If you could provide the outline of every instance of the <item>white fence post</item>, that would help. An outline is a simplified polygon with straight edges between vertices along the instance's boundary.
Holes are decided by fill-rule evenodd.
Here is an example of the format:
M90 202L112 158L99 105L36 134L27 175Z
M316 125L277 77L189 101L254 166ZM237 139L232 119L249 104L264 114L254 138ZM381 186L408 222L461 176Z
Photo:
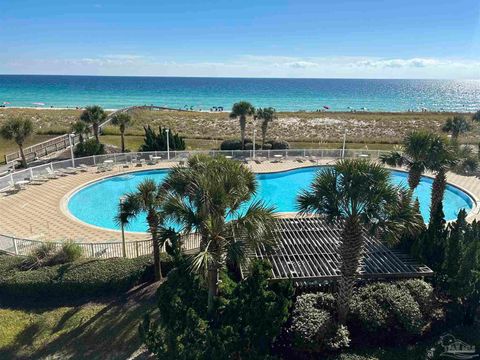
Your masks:
M18 253L18 248L17 241L15 237L12 238L13 241L14 251L16 255L20 255Z

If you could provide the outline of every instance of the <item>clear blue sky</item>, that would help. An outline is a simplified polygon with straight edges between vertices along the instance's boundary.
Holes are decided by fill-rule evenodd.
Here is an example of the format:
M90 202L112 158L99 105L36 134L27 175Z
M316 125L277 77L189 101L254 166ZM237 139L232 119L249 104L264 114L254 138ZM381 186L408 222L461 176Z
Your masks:
M361 0L295 1L274 0L270 1L230 0L221 1L149 0L44 1L0 0L0 73L77 74L134 75L310 77L395 77L480 78L480 0L385 0L365 1Z

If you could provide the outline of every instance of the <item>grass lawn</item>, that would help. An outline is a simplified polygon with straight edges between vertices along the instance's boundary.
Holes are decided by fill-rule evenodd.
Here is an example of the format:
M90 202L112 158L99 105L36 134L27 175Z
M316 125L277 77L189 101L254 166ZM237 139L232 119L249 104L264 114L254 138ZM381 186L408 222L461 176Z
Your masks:
M185 139L187 150L205 150L218 149L220 145L221 141L217 140L201 139L189 139ZM291 148L304 149L316 148L329 149L342 149L342 143L334 142L320 142L290 142ZM358 143L347 143L345 148L352 149L386 150L392 149L394 145L392 144L382 144L376 143L372 144ZM142 143L143 145L143 136L129 135L125 137L126 148L133 152L137 151ZM121 139L119 135L103 135L100 140L104 143L114 145L120 147Z
M40 359L48 358L71 359L126 359L132 356L136 359L146 359L138 333L138 326L146 312L152 310L155 317L156 308L153 294L157 288L153 285L134 292L127 297L104 303L89 303L79 306L65 306L52 308L14 309L0 306L0 359Z

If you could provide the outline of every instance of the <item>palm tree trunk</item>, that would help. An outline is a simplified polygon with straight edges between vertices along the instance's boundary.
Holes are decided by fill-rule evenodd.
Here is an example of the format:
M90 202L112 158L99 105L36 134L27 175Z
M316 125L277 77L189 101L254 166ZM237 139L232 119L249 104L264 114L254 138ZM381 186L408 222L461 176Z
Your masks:
M160 246L158 237L158 233L155 210L150 210L147 216L147 221L149 225L149 229L152 237L153 255L154 259L154 273L155 281L158 281L162 279L161 267L160 254Z
M445 169L440 169L437 173L434 179L432 186L431 204L430 209L431 219L433 218L432 214L436 214L439 208L439 205L442 204L445 191L447 183L446 178L446 173Z
M262 150L264 147L266 138L267 128L267 123L264 119L264 122L262 124Z
M408 184L411 190L413 191L419 185L421 177L422 172L413 167L412 166L409 170L408 180Z
M124 135L124 131L122 131L121 134L121 150L123 154L125 151L125 144Z
M246 149L245 148L245 139L246 121L246 117L242 115L239 119L240 124L241 136L242 150Z
M97 142L101 142L99 140L99 125L96 123L94 123L92 127L93 127L94 136L95 136Z
M213 310L214 300L218 295L218 284L219 272L217 267L213 265L211 265L208 269L207 281L208 283L208 313L211 313Z
M23 144L18 144L21 157L22 161L22 166L25 168L29 167L28 166L24 152L23 148Z
M357 280L359 266L363 253L363 239L360 222L358 216L351 216L345 220L342 238L342 242L339 248L341 277L338 284L337 303L338 319L341 324L345 324L347 319L350 308L350 304L355 284Z

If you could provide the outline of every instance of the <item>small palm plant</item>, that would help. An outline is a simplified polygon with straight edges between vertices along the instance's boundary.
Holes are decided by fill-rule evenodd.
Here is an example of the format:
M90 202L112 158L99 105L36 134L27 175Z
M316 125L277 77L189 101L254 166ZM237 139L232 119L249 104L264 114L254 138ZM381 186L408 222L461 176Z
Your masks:
M85 136L89 134L89 127L86 122L82 121L83 120L79 120L74 123L73 123L71 127L71 131L79 136L79 141L82 145L83 144L85 139Z
M6 121L0 128L0 134L4 139L9 140L13 140L18 145L22 164L23 167L28 167L27 161L25 156L23 147L25 142L33 133L33 124L30 119L20 118L11 118Z
M392 166L405 166L409 169L408 180L409 187L412 191L417 187L420 182L422 174L427 170L432 139L432 134L427 132L420 131L408 134L404 140L401 150L394 150L387 154L382 154L380 157L380 161L385 164Z
M154 263L155 280L157 281L162 279L160 255L160 250L167 239L161 235L166 233L166 222L161 212L162 204L162 192L153 179L146 179L137 186L137 191L127 194L122 202L120 202L118 212L116 218L117 223L127 225L132 219L137 218L141 213L146 213L146 218L152 240Z
M246 117L255 115L255 110L254 106L250 103L245 101L241 101L234 104L231 112L229 116L230 118L234 119L238 118L240 126L241 134L242 150L246 149L245 148L245 141L246 121Z
M132 119L130 115L126 113L119 113L121 114L116 114L111 120L112 125L117 126L118 126L121 134L121 149L122 153L125 152L125 137L124 139L126 129L132 125Z
M450 133L452 137L452 140L456 141L460 135L467 132L471 130L471 126L464 115L456 115L451 118L447 119L447 120L442 128L442 132Z
M273 120L277 118L275 109L271 107L267 108L261 108L257 109L256 113L256 117L262 120L261 126L262 134L262 148L264 147L269 123L273 121Z
M273 208L265 206L261 201L249 202L256 193L258 185L254 174L244 165L222 157L194 156L188 160L187 166L173 168L163 183L163 188L167 194L163 208L166 217L182 227L183 232L187 234L196 232L201 236L200 253L194 257L191 266L192 270L205 276L208 286L208 308L209 312L213 311L214 302L218 295L219 271L225 268L227 262L239 265L247 261L247 253L261 244L268 246L274 244L273 229L274 219Z
M432 144L430 152L428 168L436 174L432 185L432 189L430 211L430 222L431 224L440 209L443 209L443 198L447 184L446 175L447 171L456 165L458 161L458 154L455 150L455 147L448 142L448 140L441 136L437 135L432 138Z
M337 301L338 319L340 323L345 324L349 311L350 303L363 256L364 240L363 232L364 228L393 242L398 240L404 233L412 234L423 227L423 220L411 198L411 193L403 188L392 185L390 181L390 173L379 164L360 160L343 160L336 163L334 167L320 170L310 187L299 195L297 200L300 213L305 214L313 213L324 215L331 221L339 221L343 229L341 243L339 247L340 262L339 267L341 275L338 285Z
M92 126L93 132L97 142L100 142L99 137L99 127L101 123L105 120L107 116L105 112L101 107L97 105L92 105L94 106L89 106L85 108L80 117L80 121L81 120L88 124Z

